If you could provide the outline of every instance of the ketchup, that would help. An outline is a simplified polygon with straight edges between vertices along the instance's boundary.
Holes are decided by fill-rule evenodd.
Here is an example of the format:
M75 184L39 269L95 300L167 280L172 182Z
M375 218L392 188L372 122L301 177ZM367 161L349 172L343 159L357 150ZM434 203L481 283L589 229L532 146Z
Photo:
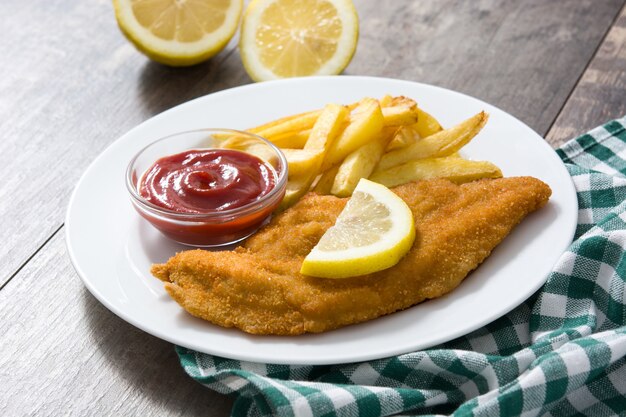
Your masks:
M144 199L157 206L180 213L204 214L237 208L255 201L267 194L276 186L277 175L274 169L256 156L241 151L226 149L210 149L206 150L191 150L158 159L143 177L138 192Z

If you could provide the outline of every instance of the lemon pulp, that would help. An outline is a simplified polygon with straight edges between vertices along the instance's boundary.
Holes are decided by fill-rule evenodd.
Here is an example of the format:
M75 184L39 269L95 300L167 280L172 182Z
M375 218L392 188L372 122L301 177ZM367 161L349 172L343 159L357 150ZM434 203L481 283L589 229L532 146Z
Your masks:
M244 66L251 77L257 81L298 76L338 74L348 65L355 51L358 37L358 19L352 0L253 0L248 7L243 18L240 41L240 49Z
M219 52L228 42L236 31L243 5L242 0L113 0L118 25L127 38L141 51L151 58L162 63L175 66L191 65L204 61Z
M337 219L335 225L327 230L318 243L307 256L302 265L301 274L329 278L343 278L376 272L393 266L410 250L415 238L415 230L412 212L403 200L386 187L365 179L361 179L348 203Z

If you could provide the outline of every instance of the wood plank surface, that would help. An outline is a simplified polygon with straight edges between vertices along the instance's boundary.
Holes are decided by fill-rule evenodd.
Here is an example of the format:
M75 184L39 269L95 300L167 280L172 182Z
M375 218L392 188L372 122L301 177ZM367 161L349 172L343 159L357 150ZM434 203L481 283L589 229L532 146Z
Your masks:
M233 403L230 397L220 395L198 384L186 375L180 365L172 345L138 330L111 313L90 294L76 275L69 261L62 233L57 233L46 246L0 293L0 306L2 306L0 348L0 415L7 417L72 415L79 416L227 416Z
M570 139L610 120L621 117L626 116L626 6L621 12L587 69L580 80L546 138L551 145L556 147Z
M149 61L129 44L117 28L110 1L52 0L36 0L29 2L0 2L0 22L10 37L0 44L0 111L0 176L11 179L0 186L0 241L11 241L12 245L0 245L0 288L63 222L66 208L71 192L83 171L102 150L125 132L153 115L198 96L243 83L236 76L216 80L217 69L241 75L240 65L225 60L234 49L232 43L210 62L190 68L172 69Z
M0 27L11 37L0 44L0 147L0 176L11 179L0 187L0 241L11 243L0 245L0 335L0 416L97 415L226 416L233 400L198 385L181 370L172 345L140 331L115 316L87 292L68 261L62 228L67 202L74 185L89 163L108 145L132 127L155 114L190 99L216 91L251 82L243 70L234 41L211 62L186 69L173 69L150 62L130 46L117 29L109 0L33 0L29 2L0 2ZM484 0L473 2L450 0L435 2L394 1L386 2L356 1L361 23L360 47L345 74L385 76L441 85L479 97L517 116L543 135L564 108L548 137L552 144L602 117L616 117L624 103L624 12L600 49L599 45L625 0L540 1ZM580 77L581 81L568 104L564 104ZM597 49L597 54L587 73L582 75ZM575 99L589 108L581 110Z
M438 85L469 94L495 105L517 117L541 134L545 135L622 5L624 1L547 1L537 0L518 2L501 0L473 2L454 1L436 2L388 2L382 10L378 2L364 2L360 9L361 14L368 16L367 27L362 33L357 54L347 73L386 76Z
M1 24L7 36L0 47L0 133L0 177L13 179L0 187L0 241L12 241L11 245L0 245L0 286L12 276L62 223L70 193L85 168L106 146L135 125L155 114L187 100L226 88L251 82L243 70L233 42L219 55L208 63L185 69L172 69L150 62L127 42L117 29L110 1L35 0L27 2L0 2ZM477 96L514 114L542 134L546 132L622 4L624 0L544 1L485 0L478 2L447 0L436 2L393 1L382 6L376 1L356 1L361 23L361 35L357 52L346 73L393 77L441 85Z

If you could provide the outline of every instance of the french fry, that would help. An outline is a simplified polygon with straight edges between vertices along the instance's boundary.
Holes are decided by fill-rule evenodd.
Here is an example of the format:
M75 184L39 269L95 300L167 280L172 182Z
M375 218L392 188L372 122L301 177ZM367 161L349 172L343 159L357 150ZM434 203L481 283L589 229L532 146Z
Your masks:
M320 161L320 157L319 152L303 149L282 148L281 150L287 159L289 176L299 176L312 171L318 169Z
M307 162L307 169L297 175L290 171L285 196L278 209L284 209L292 205L310 189L313 182L319 174L321 165L327 150L335 140L349 112L342 106L330 104L323 109L312 129L308 140L304 147L303 151L308 152L313 155Z
M222 140L219 144L220 147L226 149L245 150L254 143L258 143L258 141L250 138L249 136L244 136L236 134L232 134L227 134L212 135L213 137Z
M314 187L313 191L319 194L327 195L331 193L331 191L334 181L336 175L339 169L339 165L338 165L322 173Z
M355 109L350 123L341 133L331 145L327 152L322 166L322 170L326 170L334 165L338 164L349 154L366 143L372 138L380 134L383 128L384 119L379 105L377 100L369 98L364 98Z
M410 125L414 124L418 122L418 114L416 106L398 105L397 106L387 107L382 107L382 112L385 126L403 126Z
M292 205L298 201L309 189L311 185L312 180L308 174L306 174L300 177L290 178L287 183L285 195L279 206L278 210L284 210Z
M416 103L412 100L405 97L392 97L387 95L378 101L384 120L384 126L394 127L415 124L418 120L418 111ZM351 120L359 115L356 113L352 115ZM356 108L356 106L351 107Z
M250 132L263 137L280 147L301 148L307 137L308 133L323 110L315 110L284 117L276 120L247 130ZM389 105L382 110L384 119L384 126L401 126L415 123L418 119L418 110L415 106L415 102L404 97L395 97L385 96L389 98L383 101ZM358 102L344 106L347 110L353 110L358 106Z
M323 109L317 109L319 110L314 110L284 117L246 130L249 132L266 138L272 142L275 137L279 137L283 135L299 133L311 129L319 116L322 113ZM357 107L358 103L351 103L351 104L344 106L348 111L351 111Z
M361 178L368 178L378 163L383 154L389 139L381 134L378 137L373 139L350 154L344 159L337 172L331 190L331 194L341 197L345 197L350 196Z
M389 105L390 106L399 106L397 105L412 107L416 107L417 103L411 98L404 96L393 96L395 97L391 97L391 101Z
M388 187L392 187L413 181L436 178L444 178L457 183L462 183L484 178L497 178L502 177L502 173L499 168L490 162L484 161L471 161L456 157L446 157L442 158L431 158L412 161L386 170L376 172L369 177L370 180L384 185Z
M388 95L385 95L378 100L381 107L381 108L391 106L392 104L393 98L392 96L387 94Z
M407 147L389 152L382 157L376 171L382 171L401 164L414 160L428 158L435 158L447 156L457 151L467 144L476 134L478 134L488 119L488 115L483 111L453 127L439 132L424 138Z
M293 204L311 189L318 194L333 194L341 197L351 195L360 178L369 178L390 187L416 180L431 178L446 178L459 183L481 178L494 178L502 175L499 169L489 162L471 161L462 158L458 151L478 134L487 121L488 115L482 112L445 131L435 117L418 107L413 99L403 96L384 95L379 99L368 98L346 105L330 104L320 109L284 117L247 130L267 139L283 150L289 165L289 175L286 194L280 208L285 209ZM244 150L266 159L264 150L256 145L246 144L242 138L233 137L225 141L226 147Z
M416 124L413 126L420 136L420 137L425 138L444 129L442 127L439 123L434 117L420 108L417 108L418 119Z
M274 168L278 168L279 164L279 160L274 151L266 145L258 143L255 143L246 148L246 152L256 156L262 160L268 163L274 167Z
M271 122L266 125L250 129L248 131L263 137L271 141L273 137L286 134L292 132L297 132L310 129L314 125L322 110L316 110L284 118L279 122Z
M309 137L311 130L309 129L307 130L297 131L293 131L284 133L267 138L272 143L280 148L302 149L306 143Z
M402 96L393 97L389 95L386 95L379 99L379 104L383 114L385 126L404 126L414 124L418 121L418 111L416 102L412 99Z
M315 124L304 147L305 150L320 152L326 152L332 144L339 134L348 115L348 111L344 106L333 104L328 104L323 110Z
M328 104L323 110L310 133L308 138L302 149L297 149L283 148L282 150L288 162L289 172L289 176L300 176L308 174L314 178L318 174L325 152L332 142L337 136L348 114L348 110L344 106L333 104Z
M391 139L388 143L386 150L388 152L392 150L406 147L416 142L420 137L416 130L411 126L402 126L397 128L389 127L384 128L383 132L388 129L393 129L393 134Z
M232 134L220 144L220 147L226 149L231 149L243 151L256 156L262 160L267 162L277 169L278 166L278 159L275 152L268 146L255 140L248 138L250 137L239 136L235 134Z
M265 124L248 129L246 131L262 136L273 136L292 131L303 130L310 129L316 121L322 110L313 110L280 118Z

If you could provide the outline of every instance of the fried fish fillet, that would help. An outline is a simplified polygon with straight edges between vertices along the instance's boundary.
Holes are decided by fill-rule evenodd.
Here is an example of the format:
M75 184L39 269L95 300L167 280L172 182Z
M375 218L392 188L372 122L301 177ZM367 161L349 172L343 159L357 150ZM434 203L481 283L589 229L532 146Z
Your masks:
M457 287L470 272L475 269L527 214L545 205L551 194L550 187L531 176L482 180L460 185L441 179L409 183L392 189L410 206L415 219L416 239L412 248L397 265L377 273L345 279L329 279L304 276L299 273L302 261L343 209L348 199L309 194L298 203L276 217L242 246L232 251L189 250L176 254L167 263L153 265L152 274L165 282L165 287L170 296L191 314L224 327L235 327L252 334L294 335L310 332L321 332L369 320L410 307L425 300L442 296Z

